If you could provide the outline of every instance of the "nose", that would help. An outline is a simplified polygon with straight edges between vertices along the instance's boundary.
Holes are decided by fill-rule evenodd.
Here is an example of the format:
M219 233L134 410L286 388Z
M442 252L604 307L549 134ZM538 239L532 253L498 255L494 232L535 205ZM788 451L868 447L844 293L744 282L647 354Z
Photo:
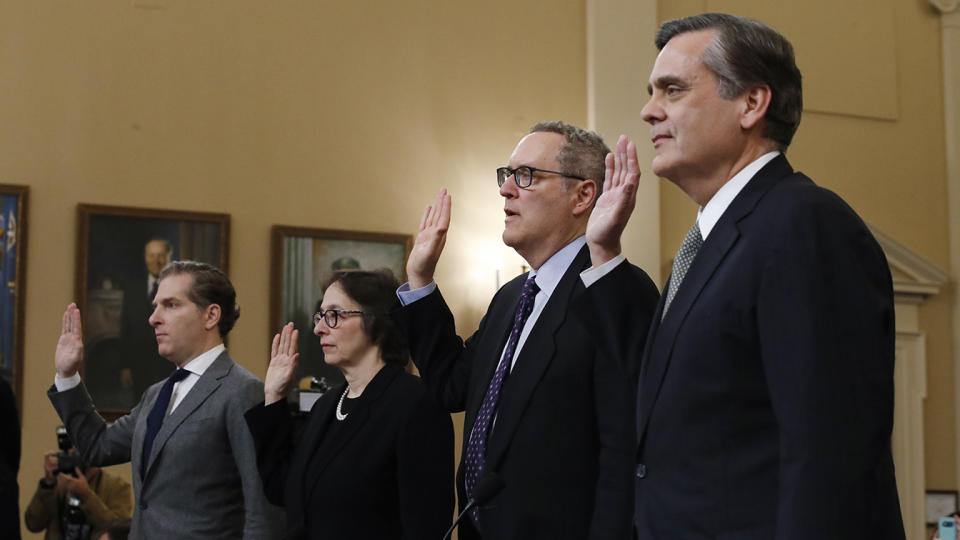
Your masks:
M515 198L519 189L516 183L514 175L510 175L512 176L507 177L503 184L499 189L499 192L501 196L507 199Z
M643 121L653 125L663 120L664 116L663 110L659 103L654 95L652 95L641 111L641 117Z
M329 328L326 324L322 316L319 321L315 325L313 332L317 337L323 334L329 333Z
M158 310L159 306L156 306L151 314L148 319L148 323L153 327L157 327L160 323L158 314Z

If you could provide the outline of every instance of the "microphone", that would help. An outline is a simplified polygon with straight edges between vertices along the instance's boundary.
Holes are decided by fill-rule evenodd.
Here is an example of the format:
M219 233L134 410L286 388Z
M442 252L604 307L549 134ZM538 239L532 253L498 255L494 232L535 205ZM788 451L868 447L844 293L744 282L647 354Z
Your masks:
M468 502L451 526L444 535L443 540L449 540L453 531L467 514L474 506L483 505L490 501L495 495L501 491L505 484L498 474L485 474L479 479L474 491L474 496Z

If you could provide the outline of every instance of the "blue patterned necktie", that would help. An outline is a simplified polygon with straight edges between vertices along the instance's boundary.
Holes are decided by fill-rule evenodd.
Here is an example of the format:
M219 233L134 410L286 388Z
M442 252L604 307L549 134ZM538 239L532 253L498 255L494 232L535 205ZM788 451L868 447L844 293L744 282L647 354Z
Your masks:
M154 440L161 427L169 405L174 385L188 376L190 372L182 368L176 370L168 377L160 391L153 407L148 416L146 434L144 440L141 464L141 478L145 477L145 472Z
M665 317L665 315L677 292L677 291L703 242L701 232L697 221L696 220L685 237L677 254L674 259L673 266L664 306L662 311L661 320Z
M467 447L465 480L467 497L472 499L474 489L484 468L487 437L496 408L503 382L511 364L522 330L533 308L535 296L540 290L535 281L535 277L531 277L524 284L519 305L514 318L514 322L502 359L491 380L472 429ZM476 507L471 510L471 517L477 522L479 513Z

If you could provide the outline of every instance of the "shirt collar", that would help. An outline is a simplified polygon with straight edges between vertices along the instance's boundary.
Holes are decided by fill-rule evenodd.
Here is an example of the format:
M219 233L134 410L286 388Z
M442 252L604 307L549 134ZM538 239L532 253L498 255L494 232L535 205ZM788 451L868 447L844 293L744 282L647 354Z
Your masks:
M706 204L698 210L698 215L697 219L702 236L705 240L722 215L736 197L760 169L780 154L780 151L772 151L765 154L755 160L742 169L722 186Z
M205 372L221 353L225 351L225 345L221 343L186 363L182 368L185 369L196 375L201 376Z
M529 273L529 277L537 276L536 282L541 292L543 292L549 297L585 243L585 235L577 238L550 257L539 269L535 270L531 269Z

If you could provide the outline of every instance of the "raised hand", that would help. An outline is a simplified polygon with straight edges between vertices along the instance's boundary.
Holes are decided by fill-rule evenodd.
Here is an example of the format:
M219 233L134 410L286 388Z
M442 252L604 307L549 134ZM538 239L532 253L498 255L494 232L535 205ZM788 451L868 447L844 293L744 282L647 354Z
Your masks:
M598 199L587 224L586 237L593 266L598 266L620 254L621 250L620 238L634 208L640 175L635 143L621 135L614 151L607 155L605 161L606 168L602 194Z
M83 353L83 343L80 312L75 303L71 303L63 314L61 333L55 352L55 368L60 377L71 377L76 373L82 361Z
M415 289L425 286L432 282L436 266L445 244L446 236L449 227L451 199L445 188L441 189L433 205L427 206L422 217L416 238L407 262L406 270L410 288Z
M297 351L299 331L295 329L292 322L285 325L280 333L275 335L271 347L271 358L264 382L265 404L269 405L284 398L293 386L299 354Z

